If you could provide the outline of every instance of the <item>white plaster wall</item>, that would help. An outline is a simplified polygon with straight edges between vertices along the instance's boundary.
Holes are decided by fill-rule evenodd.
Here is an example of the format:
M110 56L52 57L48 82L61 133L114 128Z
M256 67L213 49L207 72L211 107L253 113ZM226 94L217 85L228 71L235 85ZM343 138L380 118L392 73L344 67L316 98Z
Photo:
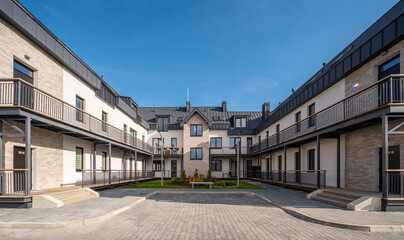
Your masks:
M133 121L132 119L118 108L117 107L113 108L95 95L95 90L91 87L85 83L78 77L74 74L65 68L64 67L63 74L63 100L75 107L76 95L84 99L84 110L90 114L100 119L103 117L101 117L102 111L108 113L108 123L119 129L123 130L124 123L128 126L127 130L129 133L129 127L137 131L137 135L140 140L142 139L142 135L144 135L146 140L148 139L147 134L147 130Z
M315 103L315 111L316 113L324 109L345 98L345 78L328 89L306 103L294 111L290 113L264 130L260 132L256 137L261 136L261 140L265 139L265 134L269 129L269 135L272 135L276 133L276 125L280 123L280 130L287 128L295 123L295 114L301 110L301 118L302 120L308 117L308 113L307 109L310 104Z

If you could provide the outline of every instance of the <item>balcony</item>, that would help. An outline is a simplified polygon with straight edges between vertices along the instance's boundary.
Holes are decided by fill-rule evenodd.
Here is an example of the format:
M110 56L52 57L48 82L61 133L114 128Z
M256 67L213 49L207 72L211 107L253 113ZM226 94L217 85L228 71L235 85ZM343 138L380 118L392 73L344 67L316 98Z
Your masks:
M220 148L210 148L209 151L210 155L226 156L230 156L232 157L237 155L237 148L235 147L228 147L224 146ZM247 155L248 151L248 147L243 147L242 145L239 149L239 154L242 155Z
M163 155L166 156L170 156L174 157L183 155L183 148L177 147L163 147ZM161 155L161 148L159 147L155 147L154 150L154 155L159 156Z
M268 137L252 146L248 151L249 154L257 153L263 150L286 142L297 138L332 126L365 114L382 108L389 105L399 105L404 103L404 75L391 75L377 82L355 94L338 102L333 105L298 122L279 132Z
M152 153L154 150L152 146L105 122L80 109L77 108L49 94L26 82L20 79L0 79L0 107L16 107L26 109L38 114L45 116L50 119L58 121L112 140L126 145Z

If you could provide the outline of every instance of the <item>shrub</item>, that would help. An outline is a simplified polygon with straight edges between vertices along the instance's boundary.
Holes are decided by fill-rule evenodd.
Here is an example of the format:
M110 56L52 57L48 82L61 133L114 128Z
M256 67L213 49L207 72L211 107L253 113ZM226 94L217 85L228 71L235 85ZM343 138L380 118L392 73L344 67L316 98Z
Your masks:
M220 182L215 182L215 184L213 185L220 186L225 186L223 187L228 186L234 186L235 184L234 182L230 181L218 181Z
M210 168L207 173L207 178L206 176L207 181L211 182L212 180L212 174Z
M195 169L194 176L194 178L198 178L199 176L198 169Z
M181 175L179 181L180 183L184 183L187 182L187 179L185 170L184 169L181 171Z

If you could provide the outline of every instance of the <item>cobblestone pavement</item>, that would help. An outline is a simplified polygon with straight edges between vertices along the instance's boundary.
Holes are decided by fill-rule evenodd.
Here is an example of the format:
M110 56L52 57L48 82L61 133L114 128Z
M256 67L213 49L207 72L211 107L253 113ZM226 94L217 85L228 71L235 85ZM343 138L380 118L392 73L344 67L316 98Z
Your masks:
M20 229L0 229L0 239L129 239L315 239L404 239L404 233L373 233L347 230L320 225L303 221L289 215L278 208L250 195L238 193L226 194L182 193L159 193L144 202L125 212L107 221L87 226L62 229L32 230Z

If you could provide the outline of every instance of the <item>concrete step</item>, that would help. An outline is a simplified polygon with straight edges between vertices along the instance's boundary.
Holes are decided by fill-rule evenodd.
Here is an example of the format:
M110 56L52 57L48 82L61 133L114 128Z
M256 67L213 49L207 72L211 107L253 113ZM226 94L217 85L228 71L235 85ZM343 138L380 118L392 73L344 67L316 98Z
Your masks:
M67 191L59 192L51 194L50 195L62 202L65 205L90 199L98 197L95 194L86 189L81 188L79 189L71 190Z
M323 193L325 194L332 195L345 198L350 199L352 199L352 201L357 199L362 196L358 195L354 195L349 193L343 192L337 192L328 190L324 190Z
M89 197L84 197L73 199L71 199L67 201L63 201L64 205L72 204L73 203L80 202L86 200L93 199L91 198L96 198L96 196L91 196Z
M316 200L322 202L323 202L334 205L339 206L345 208L347 208L347 203L345 202L340 201L335 199L322 197L318 196L312 196L311 198L312 200Z
M320 193L316 195L319 197L326 198L332 200L336 200L342 202L349 203L357 199L355 198L356 199L344 197L343 196L335 195L327 193Z
M56 197L55 198L61 201L66 201L72 199L84 197L89 197L93 196L92 194L88 193L82 193L82 194L66 195L60 195Z

